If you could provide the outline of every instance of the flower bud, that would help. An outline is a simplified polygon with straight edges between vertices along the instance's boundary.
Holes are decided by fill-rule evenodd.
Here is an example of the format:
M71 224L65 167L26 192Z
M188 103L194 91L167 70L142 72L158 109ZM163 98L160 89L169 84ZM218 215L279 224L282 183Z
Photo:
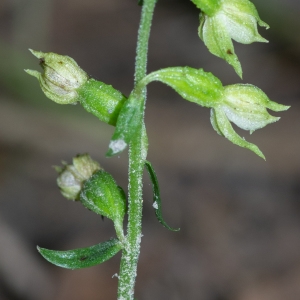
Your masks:
M234 51L234 47L231 39L243 44L249 44L255 42L269 42L259 35L257 28L257 23L261 26L268 28L270 27L261 20L255 7L249 0L222 0L219 8L212 14L203 10L200 16L199 36L204 42L211 53L227 61L235 70L240 77L242 77L242 69L239 61ZM203 0L198 0L201 4ZM205 4L208 0L204 0Z
M46 96L55 102L61 104L69 104L74 103L78 101L78 95L76 91L82 85L88 80L88 76L78 65L71 57L61 55L54 53L45 53L37 51L30 50L34 56L40 59L40 64L44 71L43 74L37 71L29 70L24 70L29 74L35 77L39 80L41 87Z
M59 173L59 177L57 179L57 183L61 191L62 195L68 199L73 200L79 200L79 195L83 185L85 181L89 179L95 172L101 169L100 165L96 161L92 160L88 154L82 154L84 155L79 155L73 158L73 164L69 165L63 161L63 167L55 167L56 171Z
M43 91L47 97L59 104L70 104L78 102L89 112L93 114L102 121L111 125L115 126L120 111L124 103L127 99L122 93L111 86L91 78L89 79L87 74L82 70L72 58L54 53L46 53L30 50L36 57L40 59L40 64L45 71L42 73L31 70L24 70L29 74L37 78Z

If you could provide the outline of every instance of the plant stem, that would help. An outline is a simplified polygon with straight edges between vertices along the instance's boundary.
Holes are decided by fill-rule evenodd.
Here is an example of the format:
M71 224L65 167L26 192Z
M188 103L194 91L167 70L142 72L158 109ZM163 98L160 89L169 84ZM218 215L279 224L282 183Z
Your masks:
M125 247L122 252L118 288L118 300L134 300L134 289L137 272L137 266L140 250L142 222L142 205L143 201L142 196L142 178L148 147L146 132L143 117L142 120L133 139L130 144L129 157L129 165L128 208L128 219L127 238ZM152 20L155 4L157 0L144 0L138 36L136 55L135 78L135 85L146 76L147 59L148 51L148 45ZM141 99L145 106L146 96L146 88L144 88L141 94Z

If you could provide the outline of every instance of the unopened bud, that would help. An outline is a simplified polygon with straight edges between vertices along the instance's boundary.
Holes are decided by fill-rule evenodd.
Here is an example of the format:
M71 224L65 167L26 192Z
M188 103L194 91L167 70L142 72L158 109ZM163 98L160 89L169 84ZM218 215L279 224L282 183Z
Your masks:
M29 70L24 70L29 74L37 78L39 81L41 88L47 97L57 103L62 104L69 104L74 103L78 101L78 95L76 90L82 86L88 79L88 76L78 65L71 57L61 55L54 53L45 53L37 51L30 50L34 56L35 56L40 60L40 64L44 71L43 74L37 71Z
M78 65L72 58L54 53L46 53L30 50L40 61L40 64L44 71L43 73L31 70L24 70L29 74L35 77L39 80L41 88L47 97L59 104L70 104L78 102L89 112L93 114L102 121L111 125L115 126L120 111L124 103L127 99L121 92L113 88L112 86L88 77L88 76Z
M56 171L59 173L59 177L57 179L57 183L61 191L62 195L68 199L73 200L79 200L79 195L85 181L89 179L95 172L101 169L100 165L96 161L92 160L88 154L82 154L84 155L79 155L73 158L73 165L68 165L67 163L63 163L63 167L55 167Z

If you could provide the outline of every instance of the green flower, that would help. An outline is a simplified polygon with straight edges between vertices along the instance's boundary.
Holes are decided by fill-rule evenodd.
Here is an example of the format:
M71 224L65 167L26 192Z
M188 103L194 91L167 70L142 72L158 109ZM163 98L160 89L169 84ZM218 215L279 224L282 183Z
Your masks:
M55 102L61 104L69 104L74 103L78 101L78 94L76 90L88 81L88 76L78 65L71 57L61 55L54 53L45 53L37 51L30 50L34 56L36 56L40 60L40 64L44 71L43 74L37 71L31 70L24 70L29 74L37 78L40 84L42 90L46 96Z
M278 121L281 118L272 116L268 113L267 109L269 109L277 112L287 110L290 106L285 106L269 100L265 93L255 86L244 84L236 84L224 87L222 98L218 100L211 110L211 122L214 129L221 135L225 137L233 143L237 145L248 149L254 152L259 156L265 159L263 154L256 145L248 142L237 134L234 130L230 122L232 122L242 129L247 130L251 133L258 129L262 128L271 123Z
M42 73L31 70L24 70L29 74L37 78L44 93L48 98L59 104L70 104L78 102L89 112L93 114L102 121L111 125L115 126L120 111L124 103L127 99L121 92L113 88L112 86L88 77L87 73L83 71L73 59L69 57L50 52L46 53L30 50L34 56L35 56L40 60L40 64L43 69Z
M285 106L277 103L270 100L265 93L255 86L247 84L235 84L224 87L219 79L212 74L206 72L201 69L197 70L189 67L174 67L163 69L149 74L140 82L141 88L153 81L159 81L171 87L186 100L193 102L204 107L211 108L211 122L213 127L218 133L237 145L251 150L261 157L265 158L257 146L248 142L237 134L232 127L231 122L235 123L240 128L252 132L280 119L281 118L272 116L268 113L267 108L276 112L287 110L290 106Z
M240 77L242 77L242 68L237 56L235 53L232 39L243 44L249 44L255 42L269 42L259 35L257 28L257 23L261 26L269 28L267 24L261 20L255 7L249 0L221 0L216 2L216 0L193 0L193 2L205 3L205 7L202 3L202 10L200 17L199 35L211 53L227 61L235 70ZM213 9L209 9L205 10L207 2L213 4ZM201 8L201 5L196 5Z

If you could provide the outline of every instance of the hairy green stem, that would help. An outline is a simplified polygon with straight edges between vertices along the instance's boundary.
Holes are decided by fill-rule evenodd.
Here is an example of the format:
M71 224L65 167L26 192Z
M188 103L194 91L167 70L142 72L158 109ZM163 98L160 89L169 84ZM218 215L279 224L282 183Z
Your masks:
M133 139L130 144L129 157L129 185L128 190L129 194L128 199L128 219L127 238L125 248L123 249L120 268L118 290L118 300L134 300L134 289L137 272L137 266L140 250L142 222L142 205L143 201L142 196L142 178L144 167L144 163L146 159L148 146L146 132L143 118ZM135 85L146 76L147 59L148 51L148 45L152 20L156 0L144 0L138 36L136 55L135 78ZM146 97L146 91L145 87L141 93L141 100L145 105Z

